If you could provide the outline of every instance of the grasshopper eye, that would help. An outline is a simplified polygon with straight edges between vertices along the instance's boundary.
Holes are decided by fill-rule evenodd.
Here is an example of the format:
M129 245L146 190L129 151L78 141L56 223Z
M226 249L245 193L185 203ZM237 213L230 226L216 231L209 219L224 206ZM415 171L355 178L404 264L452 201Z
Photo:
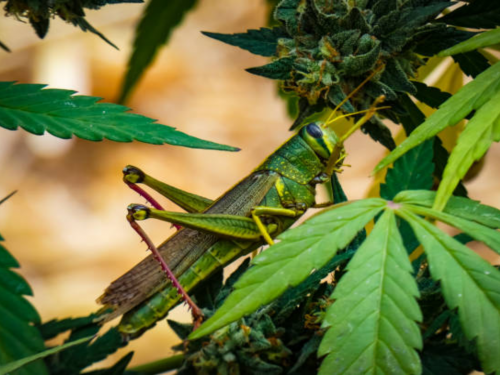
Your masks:
M305 127L308 134L314 138L321 138L323 137L323 133L320 127L315 123L311 123Z

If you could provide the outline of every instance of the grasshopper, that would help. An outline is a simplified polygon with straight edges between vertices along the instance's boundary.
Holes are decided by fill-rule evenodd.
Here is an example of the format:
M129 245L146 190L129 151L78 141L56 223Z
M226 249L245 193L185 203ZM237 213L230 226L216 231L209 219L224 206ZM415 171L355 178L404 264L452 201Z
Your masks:
M103 321L107 321L124 314L118 328L125 336L135 337L152 326L183 299L193 308L193 315L201 314L187 294L217 270L266 244L273 245L273 238L288 228L300 218L308 208L323 207L331 203L317 205L315 201L316 185L326 183L342 164L345 154L343 142L353 131L370 119L377 109L376 105L384 98L378 98L370 109L358 113L366 113L341 140L327 123L314 122L305 126L268 157L247 177L240 181L215 201L192 194L158 181L135 167L129 166L124 169L124 181L151 202L154 208L133 204L128 207L128 219L151 249L159 252L149 256L111 284L97 301L103 305ZM176 225L180 229L156 249L135 222L149 218L160 219ZM139 182L156 191L188 212L182 213L165 211L151 196L138 187ZM170 280L164 277L163 270L171 273ZM157 261L164 262L160 268Z

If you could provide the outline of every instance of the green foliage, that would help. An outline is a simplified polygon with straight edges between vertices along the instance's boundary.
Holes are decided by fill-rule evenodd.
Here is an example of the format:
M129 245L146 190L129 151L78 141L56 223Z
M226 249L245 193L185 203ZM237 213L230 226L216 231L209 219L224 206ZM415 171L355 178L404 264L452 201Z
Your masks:
M8 374L12 372L21 373L19 370L24 370L27 365L50 355L56 354L73 346L81 344L90 341L93 336L84 338L71 342L49 349L45 350L42 352L11 362L6 365L0 367L0 375L4 375Z
M234 148L199 139L175 130L175 128L159 124L154 120L144 116L128 113L128 108L119 105L108 103L97 103L100 99L96 97L86 96L74 96L74 91L55 89L44 89L45 85L23 84L15 84L11 82L0 82L0 126L10 130L14 130L20 127L34 134L41 135L46 131L59 138L70 138L74 135L80 138L93 141L100 141L104 138L119 142L130 142L134 140L154 144L169 144L188 147L227 150L235 150Z
M500 70L500 63L497 63L461 89L452 97L448 100L420 126L400 145L377 165L374 172L378 171L393 162L409 150L435 135L446 127L454 125L474 110L478 110L460 137L457 146L452 153L450 160L443 174L443 181L439 188L435 205L435 209L442 209L460 180L465 174L474 160L479 159L486 151L492 142L500 140L500 130L497 119L499 114L496 104L499 96L500 81L498 77ZM469 138L463 137L464 132Z
M73 1L61 0L49 1L18 0L1 0L0 2L7 1L4 8L6 15L10 15L21 21L26 20L30 23L39 37L44 38L48 31L51 18L58 17L64 21L80 27L84 31L89 31L99 36L113 47L118 48L106 38L86 21L85 16L85 9L98 9L107 4L128 3L141 3L143 0L87 0Z
M500 43L500 28L498 29L490 30L477 35L469 39L450 48L440 52L438 56L444 57L463 53L490 46L496 44Z
M488 0L474 0L447 14L441 20L449 24L464 27L480 29L496 28L500 23L500 3Z
M386 183L380 186L380 194L384 199L391 200L401 191L408 190L430 189L433 183L433 179L432 175L434 168L432 161L433 155L433 141L427 141L411 150L395 162L394 167L387 172L386 179Z
M40 322L40 318L36 310L23 296L33 294L29 285L21 276L11 269L20 267L15 259L1 243L5 240L0 234L0 314L1 318L0 331L0 373L11 371L11 367L4 367L20 359L22 365L29 362L30 364L17 371L16 375L42 375L48 373L43 361L36 361L39 357L32 357L46 348L38 330L32 325ZM2 205L12 194L0 201ZM21 360L27 357L31 359L27 362Z
M245 33L231 34L224 34L207 32L203 32L204 35L231 45L236 46L249 51L254 54L269 57L275 55L279 39L288 35L280 28L276 28L270 29L266 28L262 28L258 30L249 30Z
M379 199L367 199L369 200L355 202L335 210L327 210L298 227L287 231L278 237L281 241L262 253L253 260L253 265L235 285L235 291L227 298L222 306L216 313L191 335L190 339L198 338L226 325L255 310L260 306L273 300L283 293L289 286L294 286L304 281L313 269L319 269L332 259L338 250L347 246L357 234L384 206L384 201Z
M417 68L425 62L415 52L421 45L425 45L430 37L438 34L444 49L470 37L474 33L456 32L439 21L432 23L442 10L454 3L443 1L409 2L385 1L387 0L354 2L344 0L333 3L319 0L283 0L275 7L274 18L280 26L272 29L249 30L246 34L208 34L221 41L248 50L253 53L273 57L274 61L262 67L247 69L251 73L283 81L282 86L285 92L292 92L302 100L301 112L293 127L299 126L304 118L327 107L334 108L368 76L381 66L384 67L342 108L348 112L365 109L380 95L385 95L387 101L394 101L402 94L416 92L415 87L409 79L415 76ZM392 149L394 144L387 129L381 124L374 120L363 129L387 147Z
M420 374L421 370L419 358L415 349L422 349L422 341L416 321L421 321L422 316L415 298L419 296L417 285L411 274L412 268L396 224L394 213L388 209L379 219L370 235L358 250L347 268L348 272L340 281L331 297L335 302L327 311L323 325L329 328L319 348L318 355L327 355L320 368L320 374L375 373L379 371L386 373Z
M185 16L196 4L197 0L172 0L168 1L160 0L150 0L137 27L132 54L129 60L126 74L122 86L119 98L120 103L125 102L147 67L152 63L160 47L168 42L172 32Z
M418 238L424 247L429 261L430 269L433 278L441 282L443 293L448 306L452 309L458 308L461 325L469 340L476 339L479 355L485 373L500 372L500 358L498 354L500 350L500 299L497 292L500 287L500 272L477 254L447 235L431 224L405 209L401 209L398 213L409 222Z

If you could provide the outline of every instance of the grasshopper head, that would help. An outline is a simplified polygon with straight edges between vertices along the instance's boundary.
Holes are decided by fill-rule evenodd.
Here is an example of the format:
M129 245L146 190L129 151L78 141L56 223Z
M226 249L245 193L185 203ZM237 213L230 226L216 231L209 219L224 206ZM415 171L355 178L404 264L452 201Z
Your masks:
M138 168L131 165L127 165L123 170L123 178L125 182L132 183L139 183L143 182L145 173Z
M148 218L150 214L150 208L143 205L137 204L132 204L127 207L128 213L127 217L131 218L135 220L144 220Z
M319 157L325 160L328 160L335 149L338 145L339 138L334 131L327 127L322 127L322 122L314 122L302 127L299 133L300 135L306 142L315 152Z

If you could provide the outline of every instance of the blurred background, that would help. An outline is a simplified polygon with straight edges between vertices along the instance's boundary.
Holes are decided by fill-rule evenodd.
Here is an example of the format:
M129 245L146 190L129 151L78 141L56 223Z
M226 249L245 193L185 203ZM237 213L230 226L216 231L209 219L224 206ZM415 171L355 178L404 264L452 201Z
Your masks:
M127 104L133 111L159 120L191 135L242 148L238 153L189 149L170 146L155 146L138 143L122 144L107 141L94 143L77 139L61 140L48 135L36 137L21 130L13 132L0 128L0 198L17 189L17 194L0 208L0 232L6 240L5 245L22 264L20 272L32 286L35 296L31 300L45 321L58 317L87 315L98 308L95 301L109 283L145 257L145 248L124 218L128 203L144 202L121 182L121 169L128 164L136 165L161 180L178 187L211 198L216 198L255 167L262 160L291 135L287 130L291 123L283 101L278 98L275 82L248 74L243 69L263 64L265 59L205 37L199 31L232 33L265 26L269 14L265 2L205 0L189 13L140 83ZM22 83L45 83L51 87L77 90L81 94L99 96L112 103L116 100L131 48L135 27L144 4L110 5L87 15L89 22L119 47L118 52L93 34L85 33L58 20L53 20L47 38L39 40L30 26L9 18L1 18L0 37L12 50L10 54L0 50L0 81L18 81ZM349 198L358 199L369 194L374 180L368 175L386 150L362 134L356 134L347 143L349 168L339 177ZM136 353L132 365L163 358L172 353L171 346L179 341L164 321L116 355L114 359L133 349ZM497 144L492 147L478 176L467 184L470 197L498 207L500 200L498 169L500 148ZM143 226L158 244L172 232L169 224L148 221ZM182 305L168 316L173 320L189 321L190 316ZM498 256L473 243L474 248L491 261L499 262ZM452 67L451 61L446 61L438 68L445 72ZM167 209L176 210L175 205L162 201ZM460 85L462 76L451 78ZM436 75L426 78L431 85ZM398 127L390 127L396 134Z

